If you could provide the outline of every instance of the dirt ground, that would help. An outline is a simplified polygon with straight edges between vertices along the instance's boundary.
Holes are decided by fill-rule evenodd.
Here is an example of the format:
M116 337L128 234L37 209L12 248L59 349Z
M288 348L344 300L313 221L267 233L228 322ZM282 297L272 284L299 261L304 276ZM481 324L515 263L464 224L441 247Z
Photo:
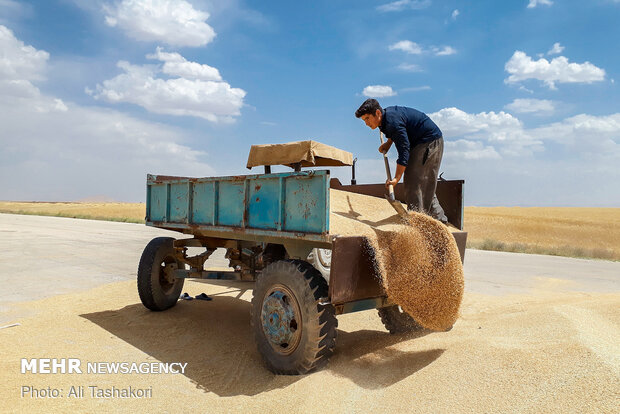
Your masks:
M140 303L133 280L107 284L84 292L65 294L23 304L31 313L16 326L0 329L0 412L181 412L371 412L608 412L617 412L620 395L620 293L551 293L554 285L563 281L548 279L525 295L490 296L466 292L461 317L450 332L392 336L383 328L375 310L340 316L336 352L325 369L305 376L275 376L265 369L254 344L249 326L250 292L241 287L217 286L189 280L184 290L194 295L205 292L214 297L213 301L182 301L169 311L156 313L146 310ZM79 358L84 366L87 362L187 362L186 374L20 374L20 358ZM151 398L93 398L88 386L151 389ZM61 398L35 398L22 394L24 385L35 389L54 388L61 390ZM71 386L85 388L83 398L67 396Z

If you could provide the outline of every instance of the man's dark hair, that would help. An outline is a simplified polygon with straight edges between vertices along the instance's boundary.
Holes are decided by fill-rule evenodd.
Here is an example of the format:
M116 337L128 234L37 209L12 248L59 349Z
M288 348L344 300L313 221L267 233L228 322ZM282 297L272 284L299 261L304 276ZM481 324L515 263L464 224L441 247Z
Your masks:
M382 111L382 108L376 99L370 98L363 102L363 104L356 110L355 115L358 119L359 118L366 114L372 114L372 115L376 114L376 110Z

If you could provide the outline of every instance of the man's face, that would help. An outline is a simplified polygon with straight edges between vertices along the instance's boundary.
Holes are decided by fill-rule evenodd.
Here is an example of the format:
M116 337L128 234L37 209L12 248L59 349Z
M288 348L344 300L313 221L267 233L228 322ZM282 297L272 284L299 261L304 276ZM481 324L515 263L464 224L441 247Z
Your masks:
M369 128L374 129L378 127L381 123L381 115L382 117L381 111L377 110L375 114L365 114L361 116L361 118L366 124Z

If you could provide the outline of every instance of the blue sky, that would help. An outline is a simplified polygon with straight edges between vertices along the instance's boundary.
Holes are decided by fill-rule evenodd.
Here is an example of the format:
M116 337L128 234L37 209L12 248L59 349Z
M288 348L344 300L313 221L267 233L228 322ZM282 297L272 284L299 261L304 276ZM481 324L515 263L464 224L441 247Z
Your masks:
M350 151L358 158L358 182L383 182L384 176L377 134L352 115L367 96L376 97L383 106L407 105L427 113L442 129L446 142L442 167L444 177L466 179L466 205L571 206L620 206L620 103L618 92L620 61L620 0L564 1L559 0L445 1L440 0L271 2L188 0L0 0L0 200L77 200L100 197L122 201L143 201L146 173L199 176L243 174L250 145L312 139ZM350 170L334 167L332 174L348 182ZM394 148L389 155L394 165Z

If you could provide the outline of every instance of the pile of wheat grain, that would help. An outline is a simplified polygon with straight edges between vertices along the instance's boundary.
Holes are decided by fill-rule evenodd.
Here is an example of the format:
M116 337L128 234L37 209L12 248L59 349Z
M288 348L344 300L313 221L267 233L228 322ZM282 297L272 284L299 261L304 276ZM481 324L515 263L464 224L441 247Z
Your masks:
M330 191L330 233L351 236L366 236L376 259L377 270L389 298L400 306L425 328L441 331L451 328L458 316L464 288L463 270L457 246L448 228L436 220L420 213L411 213L408 224L402 221L395 213L389 203L383 199L335 190Z

